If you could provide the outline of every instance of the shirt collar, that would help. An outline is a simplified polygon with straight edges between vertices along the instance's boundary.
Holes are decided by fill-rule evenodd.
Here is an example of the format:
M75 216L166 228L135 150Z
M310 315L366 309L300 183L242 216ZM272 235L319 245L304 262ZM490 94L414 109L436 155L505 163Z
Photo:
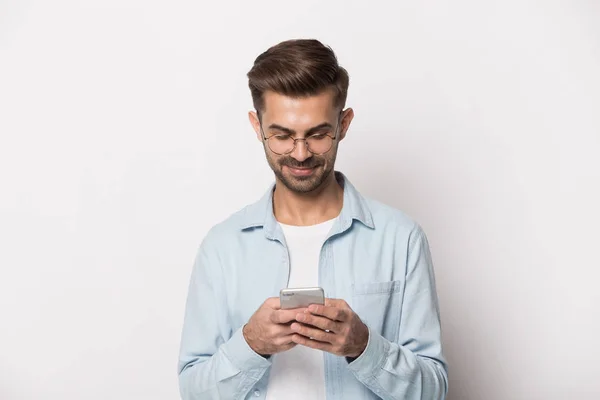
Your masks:
M332 230L331 235L342 232L350 227L355 219L368 227L374 230L374 225L371 213L363 197L342 172L334 171L336 179L343 188L343 206L337 221ZM280 229L273 213L272 201L275 187L275 183L272 183L260 200L246 207L242 220L241 229L244 230L252 228L261 227L265 230L265 235L269 238L274 239L278 238Z

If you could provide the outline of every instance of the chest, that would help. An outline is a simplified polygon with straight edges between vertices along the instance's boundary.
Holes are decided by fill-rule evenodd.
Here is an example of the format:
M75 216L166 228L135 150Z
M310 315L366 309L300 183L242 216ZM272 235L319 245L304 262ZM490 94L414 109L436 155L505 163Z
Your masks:
M240 246L239 251L233 252L224 260L225 276L229 278L227 297L232 326L238 327L244 324L264 301L270 297L278 297L280 289L287 287L322 286L327 297L345 300L364 322L384 336L392 340L397 334L403 299L405 263L400 262L403 258L402 250L384 240L348 235L322 240L318 243L308 240L293 241L289 243L265 239Z

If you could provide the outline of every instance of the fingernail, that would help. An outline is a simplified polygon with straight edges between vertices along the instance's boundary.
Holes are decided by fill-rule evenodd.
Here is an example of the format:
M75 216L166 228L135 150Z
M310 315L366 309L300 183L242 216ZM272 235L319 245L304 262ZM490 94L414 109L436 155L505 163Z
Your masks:
M303 314L297 314L296 319L296 320L300 321L304 321L305 319L305 315Z

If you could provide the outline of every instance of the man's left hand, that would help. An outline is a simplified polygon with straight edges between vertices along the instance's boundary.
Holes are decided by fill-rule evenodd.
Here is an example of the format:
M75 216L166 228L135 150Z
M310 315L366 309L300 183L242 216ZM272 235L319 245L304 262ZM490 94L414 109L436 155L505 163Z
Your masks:
M296 315L296 321L291 325L292 331L297 332L292 337L292 342L308 347L325 351L340 356L355 358L361 355L366 347L369 336L368 328L344 300L336 299L325 299L325 305L310 305L307 311Z

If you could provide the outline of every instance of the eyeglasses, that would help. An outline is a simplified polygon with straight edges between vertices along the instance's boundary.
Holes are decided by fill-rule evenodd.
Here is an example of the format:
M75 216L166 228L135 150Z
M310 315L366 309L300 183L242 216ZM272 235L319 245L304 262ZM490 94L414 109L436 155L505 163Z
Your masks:
M327 153L332 148L334 140L337 138L337 133L341 119L341 111L340 113L333 136L323 133L312 134L305 138L294 138L289 134L279 134L273 135L267 138L264 133L261 122L260 127L263 140L266 141L269 148L272 152L278 155L285 155L293 152L298 141L304 141L305 144L308 151L314 155L321 155ZM257 113L260 121L260 114Z

